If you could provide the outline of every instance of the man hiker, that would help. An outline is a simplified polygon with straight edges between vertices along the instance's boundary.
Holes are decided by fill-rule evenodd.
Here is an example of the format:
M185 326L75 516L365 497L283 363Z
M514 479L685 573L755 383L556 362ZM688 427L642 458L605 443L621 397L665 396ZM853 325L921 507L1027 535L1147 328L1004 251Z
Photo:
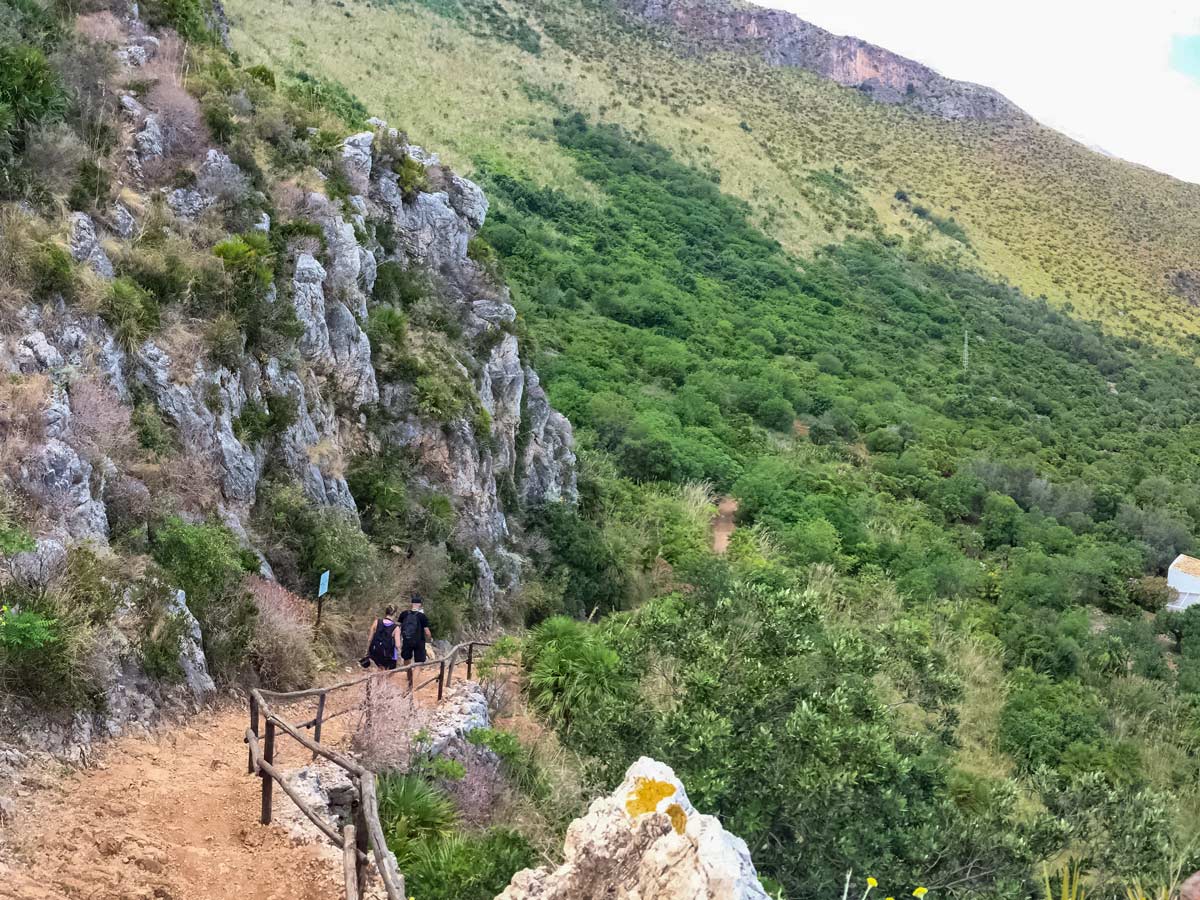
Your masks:
M402 639L401 643L400 656L404 662L424 663L427 659L426 648L426 641L432 639L429 621L423 610L423 600L419 594L413 594L411 598L411 608L400 615L399 624ZM409 670L408 677L411 690L413 679L412 670Z
M398 647L395 634L398 624L395 620L395 607L390 605L385 608L384 617L374 620L371 629L367 654L367 658L381 668L390 670L397 668Z

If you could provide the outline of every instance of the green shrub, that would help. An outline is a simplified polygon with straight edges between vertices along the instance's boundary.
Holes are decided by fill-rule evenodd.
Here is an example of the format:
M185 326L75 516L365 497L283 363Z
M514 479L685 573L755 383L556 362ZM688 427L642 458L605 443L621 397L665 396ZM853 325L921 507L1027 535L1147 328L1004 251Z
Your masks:
M407 269L398 261L390 260L379 265L373 291L373 298L377 304L397 307L399 309L409 309L417 302L429 296L433 292L427 275L414 267Z
M422 415L434 421L447 424L465 414L470 409L470 400L464 388L457 380L430 373L419 376L414 382L418 408Z
M378 374L385 380L397 380L413 376L420 371L420 363L408 352L406 344L407 323L403 313L393 306L380 304L371 308L366 328L372 351L372 361Z
M522 661L528 673L528 689L532 705L558 726L569 732L573 717L584 711L592 710L610 697L623 694L630 688L616 651L608 645L598 631L579 621L561 616L544 621L532 631L523 649Z
M197 43L208 43L214 41L214 36L209 26L210 9L209 0L149 0L140 5L141 14L149 24L156 26L170 26L185 40Z
M452 834L457 823L457 817L453 802L447 795L417 776L400 774L389 774L379 779L377 793L380 819L389 848L395 853L402 869L408 864L418 845L431 841L435 842L448 837Z
M396 171L397 177L397 183L406 202L412 202L418 194L429 190L428 176L424 165L406 154Z
M68 96L62 85L60 76L41 49L27 44L0 44L0 151L11 149L19 152L23 149L28 131L35 124L60 118L68 109Z
M260 64L248 67L245 71L254 80L274 91L276 87L276 77L274 71L268 67Z
M232 532L220 524L190 524L172 516L151 531L151 553L173 583L185 591L189 608L200 624L208 666L215 676L227 679L234 677L246 665L248 648L253 634L254 614L253 602L241 584L242 577L249 567Z
M84 662L90 647L90 629L86 622L71 623L60 616L54 596L14 595L10 592L8 596L0 592L0 689L33 701L42 706L58 709L77 708L92 700L91 685ZM6 604L14 601L20 605L19 611Z
M313 110L324 110L339 118L349 127L356 128L363 126L370 115L366 107L343 86L337 82L303 71L292 71L287 74L292 80L285 89L287 96L293 100Z
M86 212L103 205L112 188L111 178L108 173L98 162L89 159L82 163L68 197L68 204L72 209Z
M407 468L403 461L390 455L369 455L357 458L347 472L347 482L355 499L364 528L374 541L381 547L404 546L408 544L415 523L412 523L406 482Z
M113 329L118 340L127 351L131 351L140 345L159 323L159 310L154 298L129 277L120 277L113 281L101 306L101 315Z
M205 337L211 359L215 363L233 371L238 369L242 361L243 345L242 335L236 319L227 313L222 313L208 324L205 333Z
M38 297L48 299L60 294L67 302L74 298L75 286L74 262L69 252L58 244L46 243L36 251L32 261L33 289Z
M176 440L174 431L165 421L152 401L143 400L135 404L131 419L140 446L159 457L170 456L176 450Z
M160 578L152 577L137 586L135 590L135 606L139 613L141 626L137 645L143 670L151 677L166 682L179 682L185 676L180 657L182 643L187 627L187 621L181 613L174 612L171 602L172 591Z
M326 568L330 571L330 590L334 593L342 593L369 583L376 573L377 551L352 516L340 509L316 506L307 499L297 485L270 482L261 487L255 513L256 523L268 538L267 555L281 580L297 591L309 591Z
M490 900L505 889L515 873L534 864L535 855L528 841L516 829L494 828L479 834L456 834L438 841L426 841L418 844L404 867L406 885L414 895L429 900Z

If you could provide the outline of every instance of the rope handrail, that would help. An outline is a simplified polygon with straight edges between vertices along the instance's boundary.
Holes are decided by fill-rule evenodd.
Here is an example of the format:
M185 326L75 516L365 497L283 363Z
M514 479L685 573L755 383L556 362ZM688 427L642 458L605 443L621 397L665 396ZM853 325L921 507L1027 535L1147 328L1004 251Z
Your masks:
M256 688L250 690L250 722L245 734L248 751L248 772L262 778L261 824L270 824L272 816L272 787L275 782L332 845L343 850L346 900L358 900L364 893L368 848L372 855L389 900L406 900L404 878L387 846L379 816L375 774L347 756L322 744L320 740L322 724L347 710L325 716L325 701L329 693L405 672L410 672L410 695L437 680L437 701L442 700L459 654L465 648L468 681L472 675L475 647L492 647L490 642L468 641L455 646L440 660L409 664L394 669L375 672L330 686L290 692L279 692ZM348 773L356 789L356 821L340 832L316 813L274 765L274 748L277 727L313 753L313 758L322 757ZM287 703L312 697L319 698L315 718L296 725L273 709L267 699ZM412 686L412 674L416 669L438 667L438 673L417 686ZM265 724L265 735L260 745L259 736L260 718ZM315 728L311 738L302 732L309 727Z

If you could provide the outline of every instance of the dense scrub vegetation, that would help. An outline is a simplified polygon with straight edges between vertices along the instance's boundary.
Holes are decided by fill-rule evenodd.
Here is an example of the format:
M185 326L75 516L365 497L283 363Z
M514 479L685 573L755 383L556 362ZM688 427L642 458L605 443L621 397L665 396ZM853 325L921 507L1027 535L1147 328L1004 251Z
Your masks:
M531 697L572 745L587 750L598 784L610 784L637 753L658 754L675 766L702 808L716 808L790 897L818 896L850 868L963 895L1024 896L1039 861L1070 853L1106 891L1125 879L1158 880L1188 855L1197 805L1192 740L1200 707L1188 654L1171 653L1157 633L1182 634L1181 617L1163 613L1165 566L1200 533L1195 442L1200 376L1190 361L1071 319L1037 301L889 241L855 240L796 261L749 224L746 207L660 149L574 116L556 121L553 133L600 199L583 201L496 168L487 177L496 205L485 231L513 284L553 399L575 421L589 452L578 516L556 511L544 571L566 581L573 611L637 609L589 626L551 619L525 645ZM738 497L740 526L726 561L712 559L684 506L654 507L661 484L698 478ZM620 522L636 521L672 574L648 586L630 575L650 564L620 538Z

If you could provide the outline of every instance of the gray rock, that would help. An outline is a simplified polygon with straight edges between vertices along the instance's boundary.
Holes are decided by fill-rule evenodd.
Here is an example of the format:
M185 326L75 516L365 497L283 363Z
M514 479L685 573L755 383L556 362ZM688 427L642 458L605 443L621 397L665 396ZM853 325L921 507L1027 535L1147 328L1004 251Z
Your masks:
M474 183L454 173L449 174L450 187L448 194L452 208L467 221L470 226L477 231L483 226L489 206L486 196L480 187Z
M495 616L496 582L492 568L479 546L472 550L472 559L476 567L476 578L474 583L473 600L479 612L480 621L484 628L491 628L494 623Z
M123 94L120 98L120 104L123 110L132 118L137 122L141 122L147 114L145 107L131 94Z
M178 188L169 192L167 196L167 204L178 218L188 221L192 221L198 218L213 203L213 199L204 196L194 189L184 188Z
M184 627L180 640L179 662L184 675L184 682L195 700L202 700L215 691L215 685L208 671L203 649L200 625L186 604L186 599L181 592L173 594L169 610L170 614L183 620Z
M134 137L134 143L138 160L142 163L161 158L164 154L164 136L157 114L147 114L141 128Z
M88 264L102 278L111 279L115 276L112 264L100 243L92 219L87 214L80 212L73 212L70 221L70 253L77 262Z
M407 258L437 270L445 265L460 266L466 258L467 246L471 234L469 226L450 205L449 196L443 192L418 194L410 204L404 202L394 174L388 173L376 180L376 195L383 207L390 213L399 243Z
M330 346L334 360L334 373L338 387L347 397L353 408L373 403L380 397L372 363L369 339L347 307L338 301L327 306L326 318Z
M61 368L63 364L63 358L60 352L48 342L44 333L40 331L36 331L21 338L18 349L17 360L20 371L25 374Z
M136 220L130 211L121 203L117 201L114 205L111 220L112 229L117 236L125 240L131 239L136 229Z
M419 146L410 144L405 147L405 154L428 168L440 165L440 160L437 154L432 152L427 151Z
M422 729L428 736L421 746L422 750L433 756L441 755L454 740L463 738L473 730L489 727L489 716L486 696L478 683L471 681L461 681L453 684L441 703L431 709L422 722Z
M345 173L356 193L365 194L368 189L372 166L372 145L374 138L374 132L365 131L347 137L343 143L342 164Z
M184 453L194 457L210 460L218 467L223 494L229 501L249 503L254 501L262 463L252 450L240 443L233 431L232 421L240 412L247 398L242 386L240 373L206 372L201 363L197 363L190 383L178 383L171 378L171 356L151 340L142 346L136 375L139 383L149 390L159 410L176 428Z
M108 525L103 504L92 497L90 490L92 466L78 455L75 450L61 440L51 439L30 451L21 465L20 479L23 489L36 503L74 538L81 540L92 539L107 544Z
M360 295L357 288L360 272L360 249L353 225L338 216L326 218L322 223L326 240L329 262L326 279L326 288L329 296L339 297L349 304L362 316L366 315L365 298Z
M525 374L520 361L516 336L505 334L500 342L493 347L486 363L481 370L478 392L481 404L491 417L491 434L495 448L496 470L511 477L516 475L515 445L521 421L525 382Z
M260 215L257 221L250 227L254 230L266 233L270 231L271 223L271 218L269 214L264 211Z
M526 368L526 400L525 413L528 418L529 438L522 462L521 496L524 502L535 505L546 502L574 502L578 499L576 461L572 426L566 417L551 407L536 372L531 368Z
M297 260L293 283L293 302L297 316L304 330L299 341L299 348L302 355L318 372L326 373L332 370L335 362L330 344L329 332L326 317L325 297L323 284L326 277L326 270L312 255L304 253Z
M56 538L44 537L38 539L34 550L14 555L9 561L10 574L18 583L28 586L47 587L65 568L67 552L64 543Z

